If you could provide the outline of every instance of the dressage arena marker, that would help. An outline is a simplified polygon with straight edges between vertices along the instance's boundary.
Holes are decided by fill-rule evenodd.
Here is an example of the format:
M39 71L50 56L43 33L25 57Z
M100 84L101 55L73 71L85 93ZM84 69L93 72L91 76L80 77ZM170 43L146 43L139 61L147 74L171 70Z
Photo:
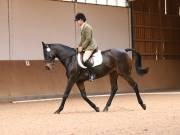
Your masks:
M29 60L26 60L25 63L26 66L30 66L31 64Z
M17 101L13 101L11 102L15 104L19 103L23 103L34 102L38 102L51 101L62 100L62 98L48 98L50 99L45 99L31 100L25 100ZM180 95L180 92L156 92L154 93L139 93L142 95ZM109 97L109 94L106 94L102 95L93 95L87 96L90 98L94 98L105 97ZM135 95L135 93L124 93L122 94L116 94L116 96L129 96L127 95L131 96L129 95Z

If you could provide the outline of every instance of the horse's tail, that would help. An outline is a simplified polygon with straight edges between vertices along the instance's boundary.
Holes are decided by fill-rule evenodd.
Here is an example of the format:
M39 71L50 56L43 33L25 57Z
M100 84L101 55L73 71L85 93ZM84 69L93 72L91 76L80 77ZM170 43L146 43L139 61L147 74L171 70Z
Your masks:
M143 75L147 73L148 73L149 69L150 68L142 68L142 64L141 55L134 49L132 49L128 48L124 50L127 52L131 51L134 55L135 53L135 65L136 71L139 75Z

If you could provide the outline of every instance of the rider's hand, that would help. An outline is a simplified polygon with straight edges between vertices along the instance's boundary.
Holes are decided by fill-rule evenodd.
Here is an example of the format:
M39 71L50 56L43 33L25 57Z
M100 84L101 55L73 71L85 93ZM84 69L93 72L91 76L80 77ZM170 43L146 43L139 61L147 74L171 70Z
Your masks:
M73 47L76 51L77 52L78 52L78 48L75 44Z
M78 47L78 51L79 53L82 52L83 48L82 47Z

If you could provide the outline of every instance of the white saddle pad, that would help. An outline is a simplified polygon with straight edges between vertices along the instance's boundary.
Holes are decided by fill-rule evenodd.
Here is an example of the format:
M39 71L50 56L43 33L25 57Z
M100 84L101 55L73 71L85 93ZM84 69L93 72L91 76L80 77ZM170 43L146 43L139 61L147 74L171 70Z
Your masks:
M103 60L102 55L100 50L99 49L96 53L95 52L91 58L92 60L93 58L94 63L93 67L97 66L102 64ZM77 56L78 64L80 67L86 69L84 68L88 68L82 63L82 56L79 52Z

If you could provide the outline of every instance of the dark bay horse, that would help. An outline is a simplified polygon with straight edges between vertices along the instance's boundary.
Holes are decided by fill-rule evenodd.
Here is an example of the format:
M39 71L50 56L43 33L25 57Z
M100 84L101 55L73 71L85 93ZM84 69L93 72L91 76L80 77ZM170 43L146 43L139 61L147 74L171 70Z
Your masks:
M113 99L118 89L117 80L119 75L126 80L129 84L134 90L136 94L138 102L145 111L146 106L143 102L139 93L138 87L137 83L133 80L131 76L132 62L131 58L129 57L127 53L128 51L132 51L135 56L135 62L136 72L140 75L146 74L148 72L148 68L142 68L141 62L141 58L140 54L133 49L125 49L124 51L116 49L109 49L111 50L106 50L102 52L103 58L103 62L100 66L94 67L94 72L96 76L96 79L104 76L108 74L109 74L111 87L111 93L106 105L103 111L107 111L110 106ZM64 94L60 106L56 112L54 113L59 113L63 110L65 103L66 99L67 99L74 84L76 83L80 91L82 98L97 112L99 112L99 108L88 98L86 94L84 82L88 80L89 78L89 73L86 69L82 69L82 68L78 66L77 57L76 58L77 53L76 49L60 44L46 44L42 41L44 57L46 65L45 65L47 69L51 70L52 69L55 58L58 58L59 60L64 66L66 70L66 74L68 79Z

